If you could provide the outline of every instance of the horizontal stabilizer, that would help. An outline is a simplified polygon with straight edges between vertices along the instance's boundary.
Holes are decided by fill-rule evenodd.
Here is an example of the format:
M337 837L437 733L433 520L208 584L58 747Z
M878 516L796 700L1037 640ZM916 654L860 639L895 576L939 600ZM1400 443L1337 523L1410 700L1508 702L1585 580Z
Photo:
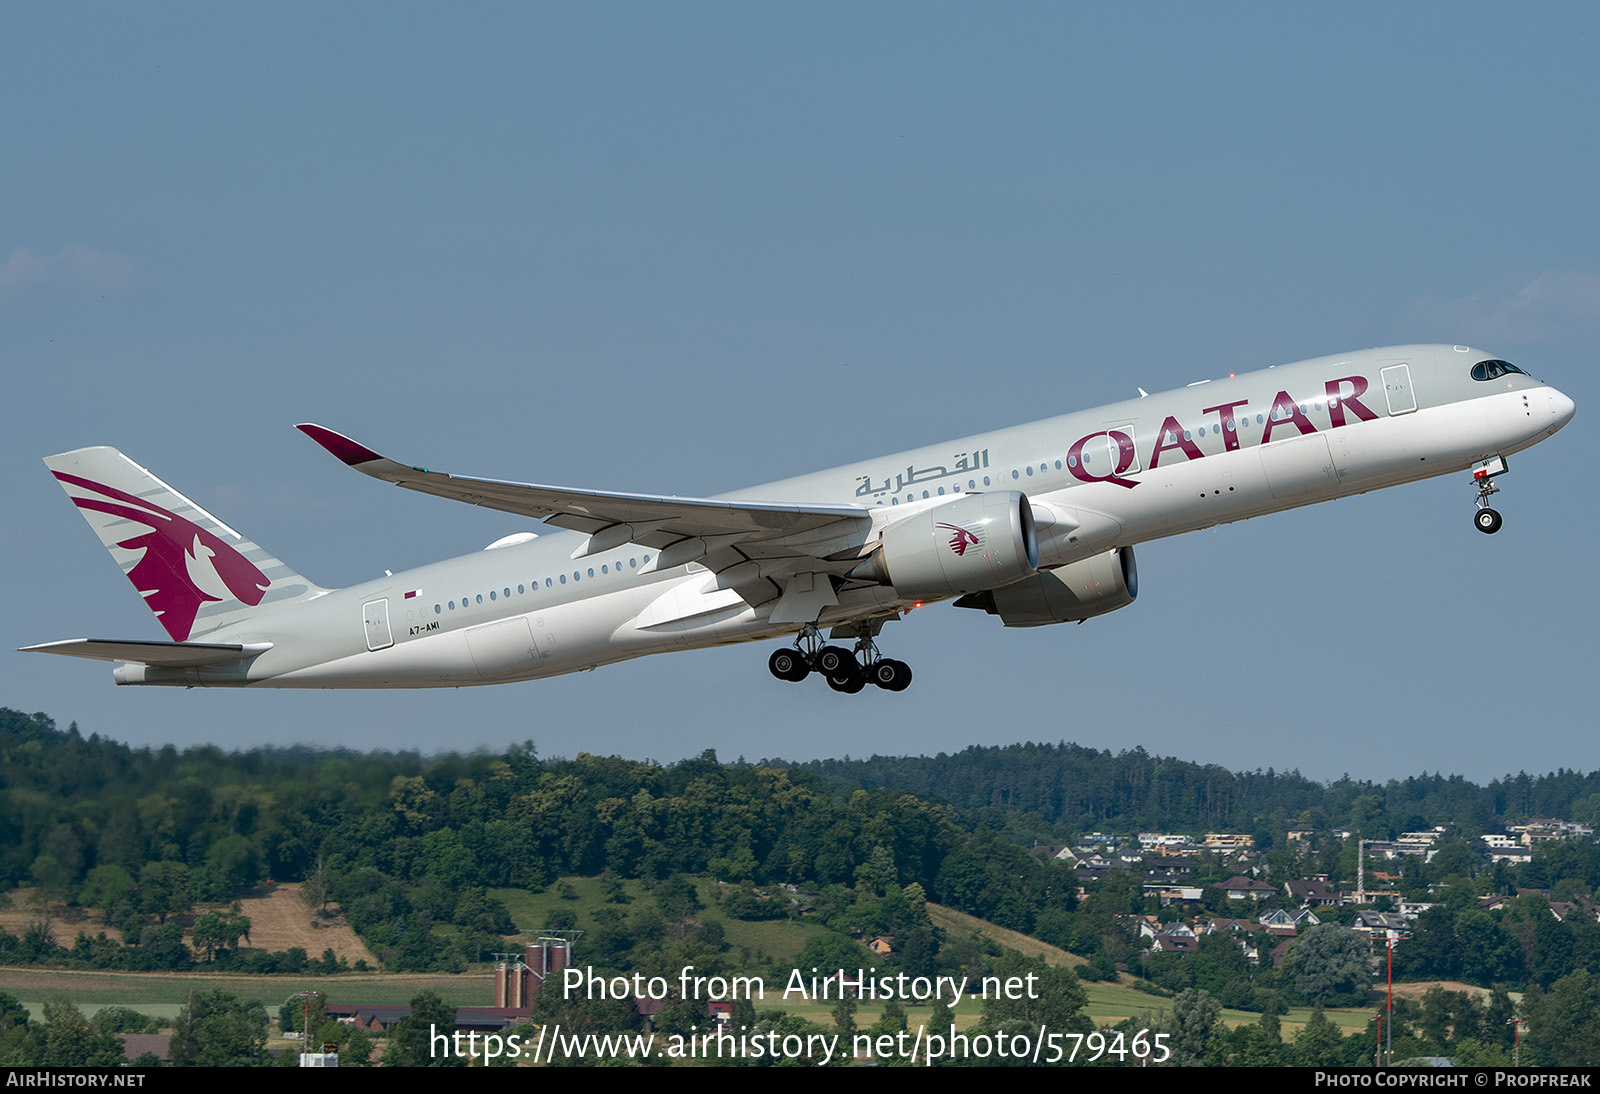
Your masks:
M271 648L270 642L240 644L70 639L24 647L18 652L42 652L97 660L132 663L175 668L188 668L229 664L260 654Z

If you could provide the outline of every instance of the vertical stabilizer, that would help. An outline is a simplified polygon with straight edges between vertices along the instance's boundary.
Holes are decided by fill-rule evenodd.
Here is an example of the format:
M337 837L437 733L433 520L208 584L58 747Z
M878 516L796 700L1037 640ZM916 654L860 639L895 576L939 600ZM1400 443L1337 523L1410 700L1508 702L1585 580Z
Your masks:
M44 461L174 641L183 642L280 605L317 596L325 592L112 447L91 447L47 457Z

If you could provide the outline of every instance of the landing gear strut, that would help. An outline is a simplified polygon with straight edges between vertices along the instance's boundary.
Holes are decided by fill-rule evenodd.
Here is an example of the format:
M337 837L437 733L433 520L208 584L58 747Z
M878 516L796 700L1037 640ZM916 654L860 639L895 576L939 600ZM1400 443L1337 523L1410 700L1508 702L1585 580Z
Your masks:
M876 627L869 621L856 627L857 640L853 650L837 645L825 644L820 631L810 624L796 637L795 647L776 650L769 659L769 670L776 678L797 683L814 671L823 675L831 689L848 694L860 693L869 682L887 691L902 691L909 686L912 676L910 667L903 662L882 657L873 638Z
M1503 521L1500 513L1488 504L1488 498L1500 490L1491 480L1508 470L1506 462L1503 458L1495 457L1473 471L1478 491L1476 501L1477 511L1474 520L1477 529L1486 534L1493 534L1501 528Z

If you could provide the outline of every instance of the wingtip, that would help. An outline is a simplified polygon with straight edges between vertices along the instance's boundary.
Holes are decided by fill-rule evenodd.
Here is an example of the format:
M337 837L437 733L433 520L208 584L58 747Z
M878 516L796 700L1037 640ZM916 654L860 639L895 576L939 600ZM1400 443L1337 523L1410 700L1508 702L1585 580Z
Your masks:
M355 466L383 458L379 454L340 433L312 423L300 423L295 427L309 437L342 462L349 466Z

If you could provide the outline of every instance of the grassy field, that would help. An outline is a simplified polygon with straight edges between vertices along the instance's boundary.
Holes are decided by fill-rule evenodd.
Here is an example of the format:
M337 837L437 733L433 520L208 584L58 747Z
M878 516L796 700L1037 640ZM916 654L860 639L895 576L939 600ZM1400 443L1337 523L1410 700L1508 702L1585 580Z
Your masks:
M246 1000L261 1001L271 1013L292 994L310 990L325 992L331 1001L403 1005L421 991L431 990L456 1006L492 1004L492 978L487 971L474 974L346 974L334 977L304 976L249 976L193 973L140 973L7 967L0 969L0 989L24 1002L36 1016L45 1001L64 997L89 1013L106 1006L123 1006L161 1018L174 1018L191 993L224 990Z
M484 963L463 974L381 974L251 976L216 973L129 973L33 968L0 968L0 989L23 1001L37 1015L46 1000L66 997L88 1013L105 1006L126 1006L166 1020L174 1017L192 992L222 990L263 1003L272 1014L290 995L307 990L323 991L332 1002L401 1005L428 989L455 1006L487 1006L493 1003L493 967ZM783 1000L781 986L809 938L825 930L818 924L786 920L744 921L725 917L718 907L722 886L713 879L696 879L700 922L721 922L729 947L730 962L740 975L763 975L769 982L765 1000L756 1002L757 1010L778 1007L831 1028L833 1003ZM655 897L641 881L566 877L540 892L517 889L492 890L530 941L552 915L570 916L579 930L595 930L594 912L607 906L649 906ZM367 952L352 932L315 926L295 887L279 886L260 894L250 912L259 917L273 949L299 944L316 955L309 943L339 940L336 949L352 956ZM928 905L930 918L950 935L968 934L985 938L1058 967L1082 965L1084 958L940 905ZM1085 983L1090 1020L1102 1027L1167 1009L1170 1001L1123 984ZM907 1007L912 1024L953 1022L962 1029L981 1015L982 1002L969 997L953 1010L941 1004ZM1327 1011L1327 1017L1346 1033L1365 1030L1371 1007ZM1311 1010L1302 1007L1282 1017L1282 1035L1289 1040L1310 1018ZM881 1013L880 1005L862 1004L854 1017L859 1029L871 1025ZM1222 1020L1231 1026L1257 1022L1259 1014L1225 1009ZM862 966L871 968L876 958L862 947ZM1431 985L1405 985L1405 992L1417 995ZM506 939L506 950L517 950L524 940Z
M174 1018L191 993L221 990L264 1004L272 1015L289 996L306 990L324 991L331 1002L403 1005L421 991L430 990L455 1006L484 1006L492 1003L492 969L487 965L462 974L346 974L334 977L300 976L251 977L211 974L129 973L0 967L0 990L19 998L38 1017L45 1000L67 998L88 1014L104 1006L125 1006L162 1019ZM1089 999L1086 1013L1098 1028L1163 1010L1170 1002L1127 986L1092 983L1084 985ZM983 1004L969 997L952 1010L942 1004L906 1007L912 1026L931 1021L936 1027L950 1021L963 1030L979 1020ZM833 1002L784 1001L779 990L768 989L765 1001L755 1003L758 1010L778 1008L831 1028ZM1365 1030L1371 1008L1328 1010L1325 1015L1346 1034ZM1282 1018L1283 1037L1289 1041L1310 1018L1309 1008L1297 1008ZM882 1014L881 1005L861 1004L854 1018L859 1029L869 1026ZM1225 1009L1221 1019L1230 1026L1258 1022L1259 1014Z
M1027 956L1040 958L1051 967L1073 967L1087 963L1086 959L1054 946L944 906L929 903L927 907L933 923L948 933L963 932L991 939L1001 945L1018 951Z

